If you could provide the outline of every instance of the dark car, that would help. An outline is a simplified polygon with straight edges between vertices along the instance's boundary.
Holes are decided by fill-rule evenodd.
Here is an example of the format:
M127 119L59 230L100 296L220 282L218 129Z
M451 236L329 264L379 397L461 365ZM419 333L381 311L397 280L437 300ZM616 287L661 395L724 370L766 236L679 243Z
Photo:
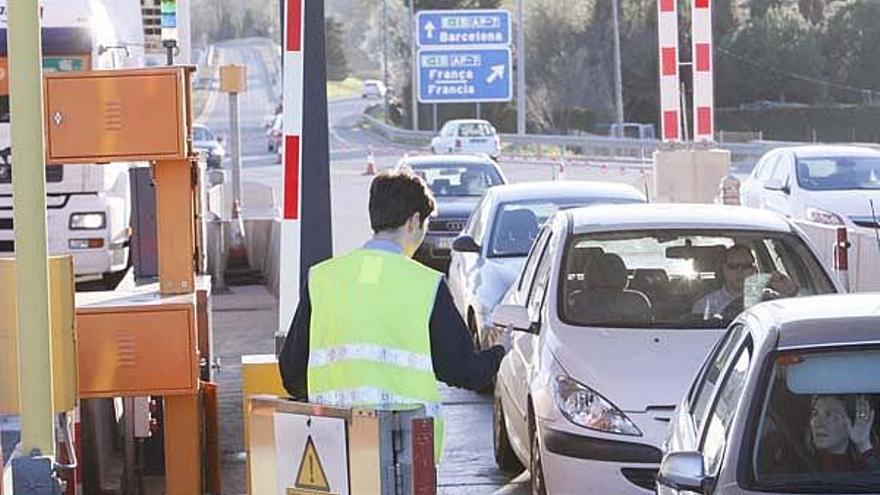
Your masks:
M432 268L446 272L449 266L452 242L464 228L471 214L484 191L490 187L507 183L506 179L498 166L490 157L481 155L436 155L404 158L399 165L411 167L415 173L424 179L432 191L437 203L437 210L434 217L429 220L427 233L424 242L415 254L415 259Z

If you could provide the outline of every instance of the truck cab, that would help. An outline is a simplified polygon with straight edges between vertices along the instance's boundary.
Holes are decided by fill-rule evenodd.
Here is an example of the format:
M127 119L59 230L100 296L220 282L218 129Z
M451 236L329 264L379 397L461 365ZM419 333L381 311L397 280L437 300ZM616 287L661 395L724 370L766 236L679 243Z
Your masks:
M107 286L113 286L129 265L129 253L131 201L129 177L130 163L60 165L46 166L48 248L51 255L73 255L75 276L79 280L103 278ZM113 1L112 23L108 7L98 0L45 0L41 2L43 65L44 71L82 71L142 67L143 40L138 0ZM15 255L12 187L11 180L15 164L15 153L11 148L7 50L6 41L6 0L0 0L0 258Z

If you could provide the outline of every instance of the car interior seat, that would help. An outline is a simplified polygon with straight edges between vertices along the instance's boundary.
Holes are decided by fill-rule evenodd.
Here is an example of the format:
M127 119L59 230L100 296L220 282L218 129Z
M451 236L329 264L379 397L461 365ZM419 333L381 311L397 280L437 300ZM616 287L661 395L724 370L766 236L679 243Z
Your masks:
M575 297L572 310L578 322L586 324L601 324L606 323L630 326L649 325L653 320L653 312L651 303L643 293L626 289L628 278L626 266L621 257L611 253L604 253L589 259L586 272L586 289Z
M528 252L540 229L537 217L531 210L527 209L512 210L504 211L499 222L499 228L495 243L494 250L497 254L519 254Z

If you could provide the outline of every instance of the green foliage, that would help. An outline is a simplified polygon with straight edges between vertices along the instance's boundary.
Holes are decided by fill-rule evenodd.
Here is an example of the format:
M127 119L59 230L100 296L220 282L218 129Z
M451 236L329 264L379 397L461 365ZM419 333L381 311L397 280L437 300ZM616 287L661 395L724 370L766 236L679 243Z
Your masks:
M326 45L325 49L327 68L327 78L331 81L343 81L349 76L349 69L344 47L344 41L345 35L342 23L335 20L329 16L325 21L325 33Z

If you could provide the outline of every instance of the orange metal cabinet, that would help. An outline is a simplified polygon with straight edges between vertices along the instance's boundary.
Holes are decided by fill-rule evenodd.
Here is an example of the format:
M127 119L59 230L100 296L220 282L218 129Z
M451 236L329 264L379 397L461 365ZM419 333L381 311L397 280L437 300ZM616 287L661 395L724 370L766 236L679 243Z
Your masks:
M166 159L185 159L189 154L186 123L190 120L189 67L169 67L165 68L67 73L51 73L45 75L45 114L47 164L88 163L122 161L144 161Z
M130 396L195 394L198 388L198 362L195 295L163 296L158 294L156 284L151 284L148 289L129 293L110 292L77 294L77 345L79 361L80 398Z

